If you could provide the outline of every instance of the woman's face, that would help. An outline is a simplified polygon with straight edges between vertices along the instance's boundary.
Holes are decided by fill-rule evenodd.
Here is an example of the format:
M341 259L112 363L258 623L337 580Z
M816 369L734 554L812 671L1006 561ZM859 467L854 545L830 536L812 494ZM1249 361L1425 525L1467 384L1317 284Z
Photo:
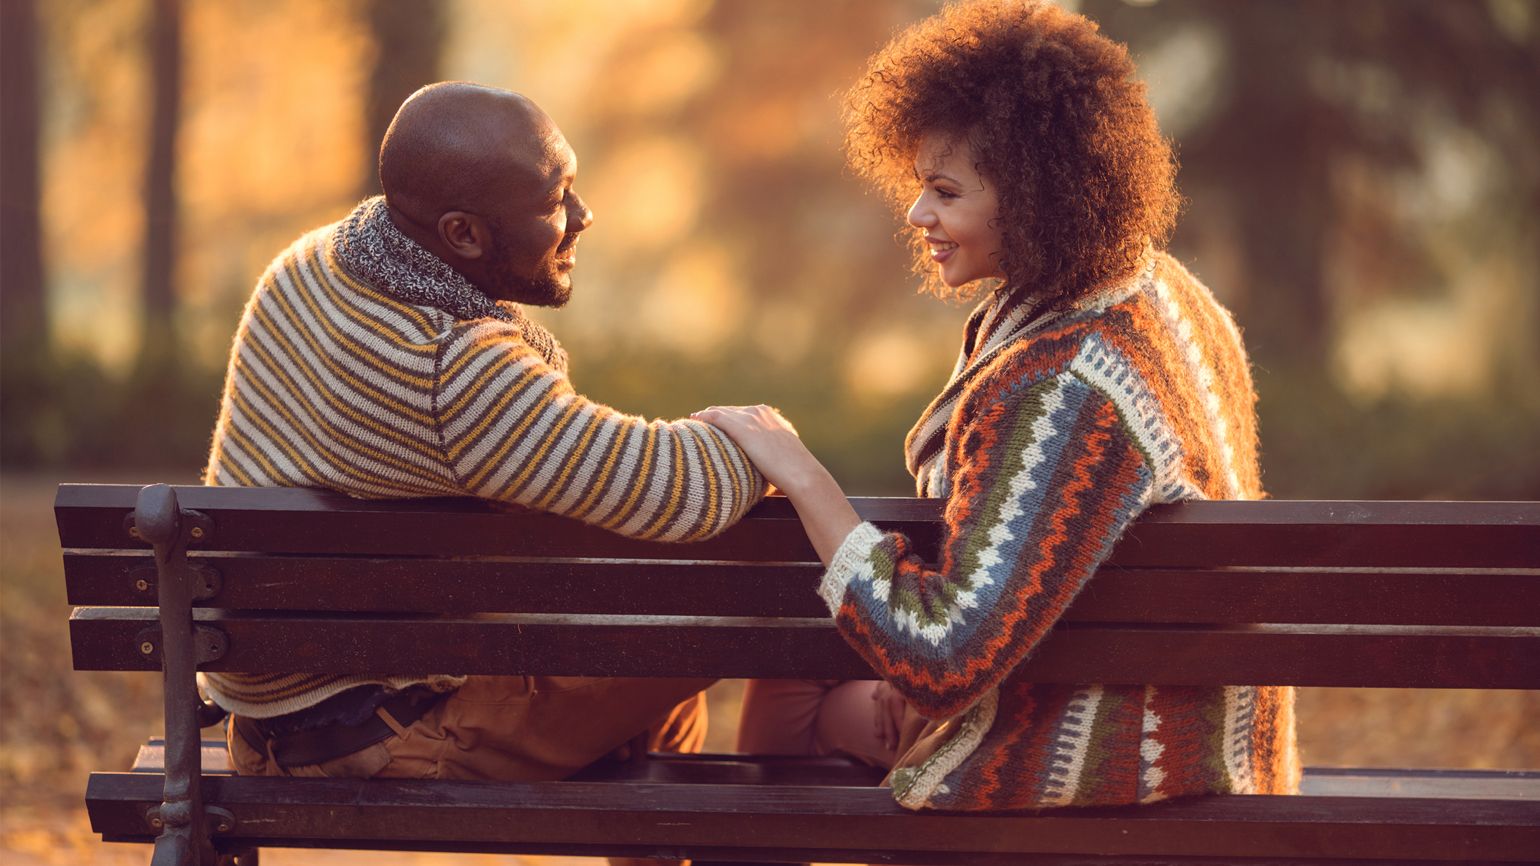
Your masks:
M980 278L1003 278L1002 255L1002 234L998 222L998 201L995 189L977 170L974 152L966 138L932 133L922 139L915 160L915 172L922 189L907 214L908 222L922 231L931 259L938 267L941 281L955 289Z

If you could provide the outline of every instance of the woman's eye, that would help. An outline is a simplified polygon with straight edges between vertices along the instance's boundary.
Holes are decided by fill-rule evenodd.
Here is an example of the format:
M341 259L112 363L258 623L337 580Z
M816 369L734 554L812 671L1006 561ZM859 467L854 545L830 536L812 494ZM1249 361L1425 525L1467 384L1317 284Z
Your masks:
M936 190L938 197L947 200L958 198L959 194L948 189L938 187Z

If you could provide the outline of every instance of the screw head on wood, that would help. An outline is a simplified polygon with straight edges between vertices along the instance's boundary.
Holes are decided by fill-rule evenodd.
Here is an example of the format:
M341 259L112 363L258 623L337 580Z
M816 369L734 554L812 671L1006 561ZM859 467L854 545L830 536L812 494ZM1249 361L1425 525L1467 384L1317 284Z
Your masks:
M148 655L154 652L154 644L148 641L140 643L140 650L142 654Z
M141 534L136 526L131 526L128 528L128 532L132 538L140 538Z
M200 539L204 537L204 530L200 527L191 527L190 533L191 539Z
M140 591L147 591L149 587L148 581L142 578L135 581L135 588Z
M152 827L158 829L164 826L163 820L159 816L150 818L149 822Z

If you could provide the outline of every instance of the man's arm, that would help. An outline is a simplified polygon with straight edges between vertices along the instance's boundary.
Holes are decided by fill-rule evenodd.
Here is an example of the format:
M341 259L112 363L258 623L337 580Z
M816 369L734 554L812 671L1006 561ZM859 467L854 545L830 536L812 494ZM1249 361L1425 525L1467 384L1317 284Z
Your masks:
M766 483L737 446L716 428L698 421L651 421L622 413L577 394L568 380L521 340L516 329L499 322L479 322L452 334L439 355L435 414L445 459L460 486L469 494L569 516L634 538L688 542L708 538L736 522L766 491Z

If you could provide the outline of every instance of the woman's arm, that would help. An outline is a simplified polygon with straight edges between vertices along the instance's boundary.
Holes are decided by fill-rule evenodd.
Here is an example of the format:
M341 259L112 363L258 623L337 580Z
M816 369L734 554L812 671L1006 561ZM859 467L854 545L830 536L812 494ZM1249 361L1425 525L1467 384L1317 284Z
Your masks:
M1154 469L1132 425L1145 426L1138 419L1125 417L1111 394L1070 372L1034 383L1003 377L973 395L962 416L972 419L954 438L947 456L950 490L938 560L920 555L907 537L860 523L835 486L832 498L823 468L808 456L789 427L768 409L726 410L705 419L722 425L774 483L791 485L808 506L801 519L820 533L820 555L830 564L820 589L847 641L924 716L943 719L965 710L1008 675L1041 642L1131 521L1150 503L1157 486Z
M792 502L808 536L824 565L828 566L844 540L861 522L838 483L821 463L808 450L790 423L776 409L761 405L748 407L715 407L695 413L690 417L718 427L734 440L766 478Z
M1155 480L1145 453L1111 397L1072 372L1038 381L1001 376L969 395L958 416L969 419L949 441L946 461L949 484L942 537L935 558L918 552L909 538L864 524L852 532L825 576L822 591L845 638L924 716L943 719L964 711L1007 676L1041 643L1134 517L1150 503Z
M790 423L774 409L764 406L750 407L715 407L695 414L691 417L717 426L734 439L770 482L782 490L796 509L805 531L826 568L850 533L862 523L837 482L827 470L806 448ZM873 725L877 741L890 752L897 748L905 703L901 693L883 682L873 692Z

